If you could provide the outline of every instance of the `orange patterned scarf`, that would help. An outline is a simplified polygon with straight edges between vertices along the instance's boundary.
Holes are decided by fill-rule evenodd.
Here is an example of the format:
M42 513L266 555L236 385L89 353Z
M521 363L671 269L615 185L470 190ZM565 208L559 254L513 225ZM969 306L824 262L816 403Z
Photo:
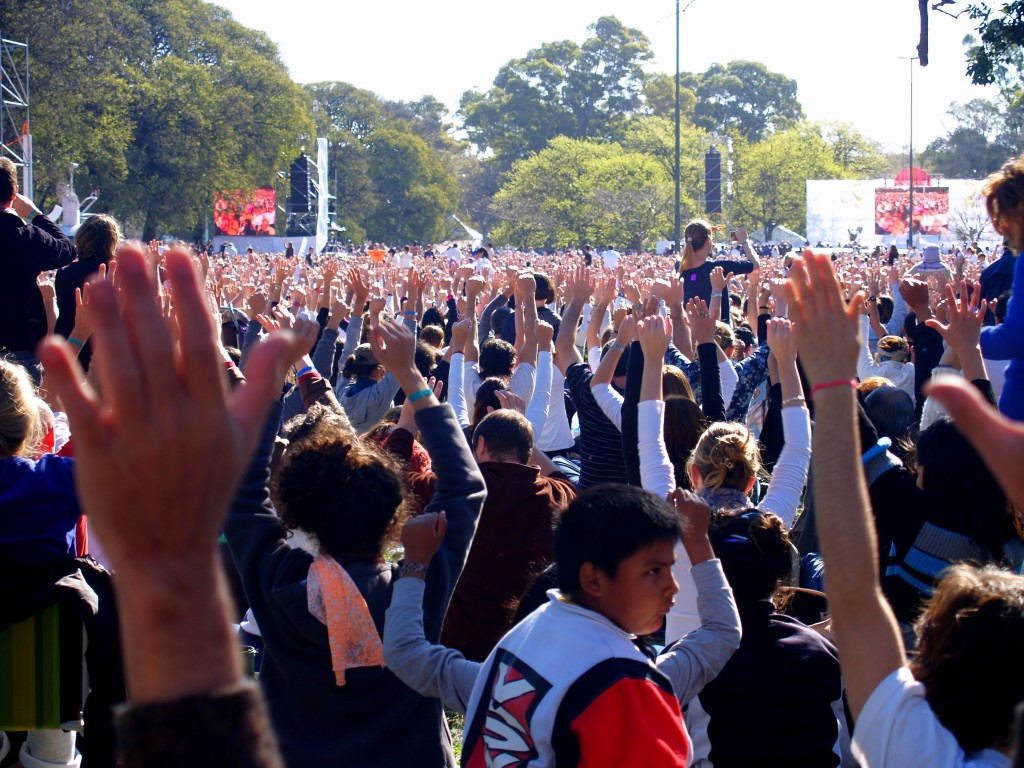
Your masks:
M307 579L307 599L309 612L327 627L333 667L338 687L345 685L345 670L359 667L384 666L383 646L365 600L347 571L331 557L320 553L310 567Z

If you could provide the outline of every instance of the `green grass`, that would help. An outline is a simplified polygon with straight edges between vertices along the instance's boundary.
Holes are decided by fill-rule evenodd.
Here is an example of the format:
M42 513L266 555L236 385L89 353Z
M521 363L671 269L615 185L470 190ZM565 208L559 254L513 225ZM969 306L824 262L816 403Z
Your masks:
M463 715L445 708L444 711L452 738L454 748L454 752L456 759L461 761L461 753L465 720Z

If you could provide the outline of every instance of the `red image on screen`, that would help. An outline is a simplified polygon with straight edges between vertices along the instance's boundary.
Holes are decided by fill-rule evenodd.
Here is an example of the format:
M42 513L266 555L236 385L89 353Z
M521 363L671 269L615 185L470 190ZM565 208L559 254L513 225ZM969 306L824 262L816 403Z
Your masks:
M267 186L248 191L237 191L224 193L216 199L214 209L214 221L217 235L275 235L276 194L273 187Z
M948 236L949 200L949 187L918 187L914 186L913 211L914 233L924 235ZM909 188L884 187L875 189L875 234L899 236L907 235L910 207Z

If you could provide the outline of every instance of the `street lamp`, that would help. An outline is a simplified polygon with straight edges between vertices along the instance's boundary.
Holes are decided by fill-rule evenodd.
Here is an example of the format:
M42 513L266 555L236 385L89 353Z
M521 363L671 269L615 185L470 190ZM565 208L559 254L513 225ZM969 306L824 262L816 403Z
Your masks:
M914 212L913 195L914 191L913 156L913 63L919 59L918 55L910 57L898 57L909 61L910 67L910 80L909 107L910 129L909 158L909 211L908 215L909 219L908 224L908 251L914 247L913 216Z
M675 201L674 235L675 249L677 254L681 254L681 187L680 170L681 136L680 85L680 15L692 5L696 0L689 0L684 8L680 11L680 1L676 0L676 50L675 83L675 163L674 167Z

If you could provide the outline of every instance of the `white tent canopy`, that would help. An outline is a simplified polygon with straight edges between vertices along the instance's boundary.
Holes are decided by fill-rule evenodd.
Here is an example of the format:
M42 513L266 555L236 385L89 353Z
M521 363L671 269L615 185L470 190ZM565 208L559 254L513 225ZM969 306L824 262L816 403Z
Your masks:
M759 229L753 232L748 236L755 241L765 243L777 243L785 241L795 245L802 245L808 242L803 236L789 229L782 226L777 226L768 234L771 236L766 236L763 229Z

